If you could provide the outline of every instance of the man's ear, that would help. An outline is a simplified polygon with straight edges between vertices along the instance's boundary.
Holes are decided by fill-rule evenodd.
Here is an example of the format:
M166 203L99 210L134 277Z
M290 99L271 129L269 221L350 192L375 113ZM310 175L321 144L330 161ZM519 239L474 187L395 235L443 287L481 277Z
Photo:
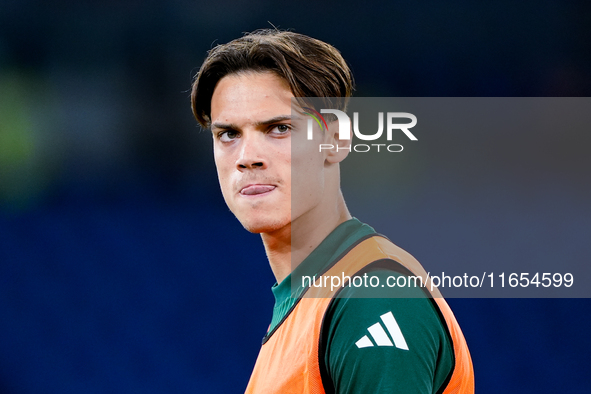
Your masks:
M333 148L324 152L327 152L326 161L332 164L340 163L341 161L345 159L351 150L351 139L339 139L339 121L333 121L328 124L327 139L327 144L331 144ZM352 129L350 134L352 137Z

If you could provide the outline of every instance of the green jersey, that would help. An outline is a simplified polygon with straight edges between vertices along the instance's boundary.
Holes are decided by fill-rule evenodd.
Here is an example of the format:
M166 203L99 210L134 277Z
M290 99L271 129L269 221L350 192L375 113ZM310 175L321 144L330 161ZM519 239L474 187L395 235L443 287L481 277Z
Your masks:
M319 348L319 363L326 392L347 393L437 393L449 379L454 363L453 346L444 321L433 303L420 287L380 287L344 287L337 297L333 299L325 314ZM294 307L306 289L303 278L321 274L336 261L349 249L363 239L376 233L374 229L356 219L352 219L337 227L287 278L272 288L275 299L272 321L267 336L271 336ZM370 272L377 282L382 284L393 281L406 274L382 268Z

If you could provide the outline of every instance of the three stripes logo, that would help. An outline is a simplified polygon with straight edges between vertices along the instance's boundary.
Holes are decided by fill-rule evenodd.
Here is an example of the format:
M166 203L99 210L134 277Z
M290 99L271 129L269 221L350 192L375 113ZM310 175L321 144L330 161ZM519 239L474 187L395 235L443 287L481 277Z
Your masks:
M381 319L389 334L389 337L388 335L380 323L379 321L367 329L373 339L373 341L366 335L365 335L355 343L358 348L372 347L376 346L395 346L400 349L405 350L409 350L408 346L399 326L392 313L393 312L388 312L380 316Z

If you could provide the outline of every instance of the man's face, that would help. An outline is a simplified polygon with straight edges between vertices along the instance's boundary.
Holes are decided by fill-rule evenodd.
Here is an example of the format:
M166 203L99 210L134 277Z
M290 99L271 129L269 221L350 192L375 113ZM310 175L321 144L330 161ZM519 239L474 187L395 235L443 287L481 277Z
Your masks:
M291 223L291 167L292 163L291 150L292 131L291 110L291 100L293 96L288 85L284 80L272 73L249 72L240 74L232 74L220 79L214 91L211 103L211 120L214 143L214 155L222 192L227 205L247 230L258 233L269 233L283 228ZM313 159L307 158L305 167L314 168L312 172L322 173L322 159Z

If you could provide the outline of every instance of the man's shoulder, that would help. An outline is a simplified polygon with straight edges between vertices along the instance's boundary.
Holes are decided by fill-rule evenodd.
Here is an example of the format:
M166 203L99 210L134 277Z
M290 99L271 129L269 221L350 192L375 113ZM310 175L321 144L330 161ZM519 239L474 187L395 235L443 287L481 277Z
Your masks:
M453 365L453 346L444 321L439 312L436 302L419 288L395 288L385 290L381 286L372 291L380 297L376 298L368 298L372 290L348 288L341 291L338 297L334 298L326 312L322 330L321 354L332 382L339 388L339 392L389 392L395 388L401 392L432 392L433 387L439 387L445 380ZM409 276L395 272L384 270L373 272L370 274L382 281L390 277L395 280ZM389 293L390 297L385 297Z
M445 322L441 315L436 302L431 297L428 291L420 285L420 278L391 270L382 269L366 272L362 275L356 276L359 280L353 279L338 292L329 305L325 322L341 322L340 329L350 329L365 328L368 324L381 322L385 324L383 315L393 316L397 324L408 327L408 331L416 331L418 325L433 331L445 332ZM346 326L341 323L347 321Z

